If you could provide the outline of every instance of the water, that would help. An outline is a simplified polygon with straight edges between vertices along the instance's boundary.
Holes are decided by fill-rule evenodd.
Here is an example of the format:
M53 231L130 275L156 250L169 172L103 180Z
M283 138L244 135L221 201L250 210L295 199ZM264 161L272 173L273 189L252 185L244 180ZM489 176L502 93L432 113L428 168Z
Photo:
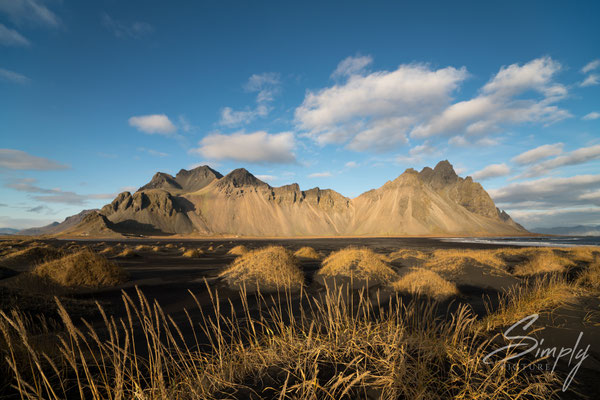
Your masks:
M510 237L480 238L476 237L470 238L444 238L443 241L466 243L499 244L504 245L525 246L558 247L587 246L600 246L600 236L561 236L559 237Z

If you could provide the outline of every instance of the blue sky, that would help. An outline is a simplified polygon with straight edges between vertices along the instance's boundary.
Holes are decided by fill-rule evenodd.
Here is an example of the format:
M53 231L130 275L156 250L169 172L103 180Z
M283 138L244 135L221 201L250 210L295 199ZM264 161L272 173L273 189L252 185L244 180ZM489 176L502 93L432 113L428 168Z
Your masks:
M173 173L206 163L224 174L243 166L275 187L297 181L304 190L313 187L332 188L351 198L394 178L410 167L418 169L447 158L462 176L471 175L483 184L498 204L527 227L600 224L600 35L598 2L509 1L491 2L249 2L219 1L185 2L144 1L0 0L0 226L23 228L60 220L85 208L101 207L122 190L134 190L148 181L156 171Z

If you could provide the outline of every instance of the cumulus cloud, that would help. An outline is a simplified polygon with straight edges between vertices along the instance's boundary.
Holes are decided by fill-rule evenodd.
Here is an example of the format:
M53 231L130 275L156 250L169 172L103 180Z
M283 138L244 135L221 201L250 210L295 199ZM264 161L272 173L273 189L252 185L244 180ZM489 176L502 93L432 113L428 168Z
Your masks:
M105 28L112 33L115 37L120 38L130 37L131 38L138 39L151 33L154 31L153 26L145 22L136 21L128 23L116 20L109 16L105 12L102 16L102 23Z
M0 12L7 14L15 23L20 24L26 22L38 25L56 28L60 26L61 24L59 17L45 6L43 1L37 0L0 0Z
M585 65L581 70L582 73L586 74L590 72L599 68L600 66L600 59L595 59L597 60L594 60Z
M25 84L31 81L30 80L30 79L24 75L21 74L13 71L1 68L0 69L0 80L21 84Z
M440 113L429 120L418 124L411 132L411 137L424 138L439 135L450 135L464 132L467 136L488 135L499 130L502 126L510 124L533 123L551 124L571 116L569 112L558 107L554 103L565 97L568 90L562 85L555 83L553 79L557 72L561 70L561 65L548 57L533 60L523 65L513 64L503 68L488 82L482 88L479 95L474 98L452 104ZM524 94L530 92L537 93L537 97L523 98Z
M337 67L335 71L331 75L332 78L336 78L347 77L353 75L361 74L365 71L366 67L370 65L373 61L372 57L367 55L368 56L362 56L348 57L340 62Z
M308 92L303 102L295 111L295 120L298 128L304 131L306 135L322 145L333 143L346 144L349 149L384 151L407 142L406 135L411 127L421 119L443 109L450 100L450 95L467 76L466 68L458 69L451 67L434 70L423 64L400 65L395 71L377 71L364 76L358 75L351 75L346 82L317 91Z
M523 165L531 164L543 159L550 157L559 155L562 153L564 144L562 143L557 143L555 144L548 144L540 146L522 153L512 159L512 161L518 164Z
M503 164L492 164L487 166L481 170L476 172L472 174L472 178L476 180L484 180L490 178L504 176L510 174L511 170L506 164L502 163Z
M524 178L539 176L544 174L551 170L564 166L576 165L585 163L594 160L600 159L600 145L580 148L563 155L535 164L530 167L518 177Z
M318 172L309 174L308 177L311 178L321 178L330 177L332 176L331 172L327 171L322 171L324 172Z
M130 126L137 128L140 131L149 134L155 134L170 135L176 132L177 128L176 127L165 114L153 114L155 115L133 116L128 121Z
M4 168L14 170L55 170L68 169L68 166L46 158L34 156L20 150L10 149L0 149L0 168Z
M254 109L247 108L244 110L235 110L230 107L225 107L221 110L220 125L232 127L247 124L259 117L264 117L268 115L271 110L269 104L273 101L275 96L280 92L281 86L280 74L269 72L271 73L253 74L244 86L244 90L248 92L257 92L256 101L257 105Z
M15 30L11 29L0 23L0 45L9 46L29 46L30 44L29 40L27 39Z
M192 150L208 159L221 160L230 160L255 163L296 163L296 158L293 151L295 147L295 141L293 133L287 132L272 134L262 131L250 133L239 132L227 135L218 133L208 135L199 142L199 148Z
M371 58L349 57L341 63L333 74L349 78L330 87L307 93L302 104L295 111L295 123L302 134L311 138L321 145L332 144L344 145L349 149L357 151L372 150L380 152L387 151L408 143L407 137L422 139L438 136L451 136L451 144L485 146L497 144L497 140L489 137L500 131L504 126L528 123L551 124L572 116L568 111L560 108L555 104L566 97L568 92L566 87L553 80L562 68L560 64L549 57L538 58L524 64L514 64L503 67L483 86L474 98L452 103L452 94L468 76L466 68L449 67L437 69L421 64L400 65L395 71L364 72L364 66L371 64Z
M583 120L592 120L599 119L600 117L600 113L598 112L591 112L582 117Z

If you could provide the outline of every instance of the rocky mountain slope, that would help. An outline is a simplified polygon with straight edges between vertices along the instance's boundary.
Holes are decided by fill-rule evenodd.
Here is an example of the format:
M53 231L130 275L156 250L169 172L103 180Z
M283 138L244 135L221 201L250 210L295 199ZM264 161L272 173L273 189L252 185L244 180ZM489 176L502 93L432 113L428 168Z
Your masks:
M205 165L186 172L182 170L174 177L165 173L158 173L135 193L122 192L108 205L63 233L94 236L103 233L146 235L179 234L212 235L281 236L383 235L499 235L522 234L528 232L497 207L482 186L471 179L459 177L448 161L442 161L433 169L426 167L420 173L410 168L394 180L351 200L332 190L315 188L303 191L295 184L273 187L260 180L244 169L237 169L224 176Z

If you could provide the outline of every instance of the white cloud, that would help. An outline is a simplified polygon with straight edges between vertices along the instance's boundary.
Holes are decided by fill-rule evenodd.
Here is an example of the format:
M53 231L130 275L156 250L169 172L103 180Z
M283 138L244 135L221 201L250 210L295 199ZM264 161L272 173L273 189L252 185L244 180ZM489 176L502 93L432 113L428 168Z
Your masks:
M548 144L540 146L522 153L510 160L521 165L531 164L540 160L550 157L559 155L562 153L564 144L562 143L558 143L554 144Z
M154 114L154 115L136 116L131 117L128 121L130 126L137 128L140 131L149 134L157 134L170 135L176 132L176 127L165 114Z
M481 170L476 172L472 174L472 178L476 180L482 180L495 177L505 176L510 173L510 168L506 164L502 163L503 164L492 164L487 166Z
M323 171L325 172L319 172L313 173L308 175L309 178L321 178L330 177L332 176L331 172L327 171Z
M269 73L254 74L250 77L244 88L247 92L258 92L256 102L261 103L273 101L275 95L279 92L281 84L280 76L278 73L268 72Z
M224 107L221 111L221 116L219 124L225 126L237 126L249 123L258 117L263 117L269 114L269 108L263 105L259 105L255 109L251 110L249 109L240 111L236 111L229 107Z
M439 135L448 135L465 132L467 136L488 135L497 131L504 125L510 124L533 123L550 124L572 116L566 111L552 104L566 96L567 90L564 86L553 82L553 77L561 68L560 64L545 56L523 65L513 64L507 67L502 67L498 73L481 89L481 93L475 98L455 103L449 106L438 115L416 126L411 133L412 137L423 138ZM539 94L537 98L522 98L523 94L531 91Z
M584 120L592 120L599 119L600 117L600 113L598 112L591 112L589 113L583 117L581 118Z
M580 148L563 155L535 164L530 167L522 174L518 177L533 177L542 175L552 170L562 166L566 166L582 164L594 160L600 159L600 145Z
M11 149L0 149L0 168L5 168L13 170L55 170L68 169L69 167L52 160L45 158L31 155L23 151Z
M138 39L151 33L154 31L153 26L145 22L136 21L129 23L122 22L114 19L105 13L102 16L102 23L104 27L112 33L115 37L120 38L128 37Z
M257 178L263 181L267 181L267 182L276 180L278 179L276 176L265 174L261 175L255 175Z
M11 29L0 23L0 45L9 46L29 46L30 44L29 40L27 39L15 30Z
M600 66L600 59L595 59L597 60L594 60L585 65L581 70L582 73L586 74L589 72L599 68Z
M345 167L348 168L353 168L358 167L358 163L354 161L350 161L346 163L345 162Z
M347 77L353 75L362 74L365 70L366 67L370 65L373 61L372 56L357 56L353 57L348 57L339 63L336 69L331 76L333 78Z
M583 87L594 86L600 84L600 75L596 74L589 74L580 84L580 86Z
M308 92L303 102L295 111L296 126L321 145L333 143L346 143L348 147L354 150L389 150L397 145L406 143L406 134L411 126L423 118L444 108L450 100L450 94L467 75L466 68L457 69L450 67L434 70L422 64L400 65L396 70L374 72L365 76L355 75L350 76L347 82L317 91Z
M13 21L19 24L25 22L25 21L40 25L56 28L60 26L61 22L57 15L50 10L39 0L0 0L0 11L10 16Z
M295 145L294 135L290 132L286 132L274 134L269 134L263 131L258 131L250 133L239 132L227 135L225 134L211 134L203 138L199 143L200 147L192 151L209 159L222 160L230 160L255 163L295 163L296 159L293 152Z
M25 84L31 81L30 80L30 79L24 75L20 74L16 72L1 68L0 69L0 80L2 80L21 84Z
M257 92L256 103L256 108L252 109L248 108L244 110L234 110L230 107L225 107L221 109L220 125L232 127L247 124L259 117L264 117L268 115L271 109L268 105L280 91L281 87L280 75L276 73L272 73L253 74L243 88L248 92Z

